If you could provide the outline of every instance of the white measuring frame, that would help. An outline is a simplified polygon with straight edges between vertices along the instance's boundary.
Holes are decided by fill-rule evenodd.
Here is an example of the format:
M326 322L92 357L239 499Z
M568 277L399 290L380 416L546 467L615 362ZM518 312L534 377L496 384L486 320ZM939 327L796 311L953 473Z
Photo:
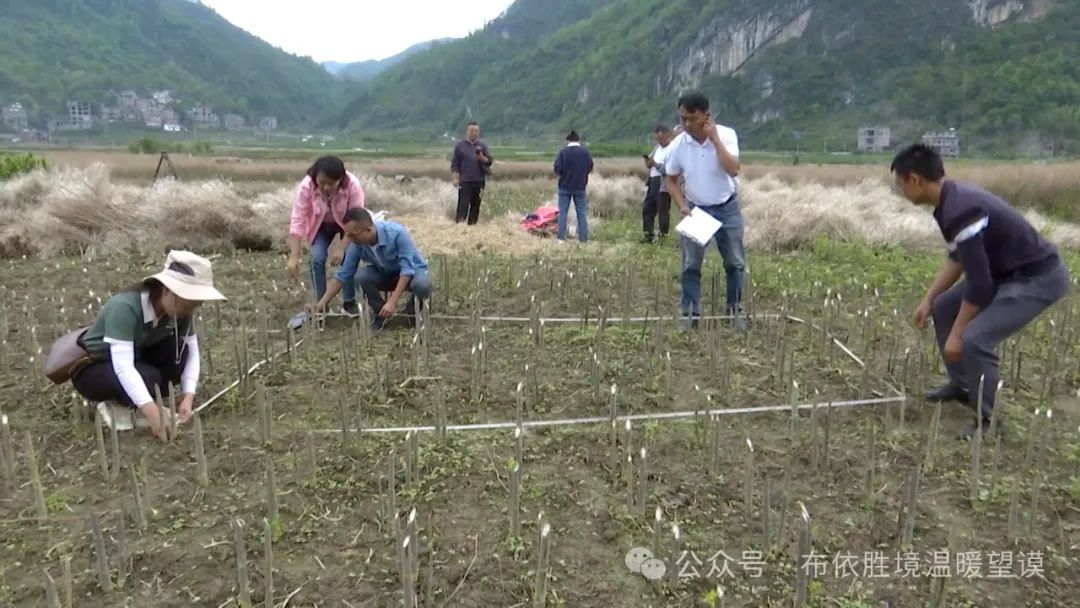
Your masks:
M793 407L802 410L821 408L848 408L905 402L908 398L906 394L883 379L878 379L896 394L876 398L814 402L791 405L774 405L719 409L647 413L616 416L616 422L631 420L677 420L684 421L701 416L714 416L791 411ZM551 427L611 423L611 417L598 416L567 419L522 421L521 427L526 428ZM368 433L406 433L433 432L439 429L432 425L415 426L354 428L349 432ZM518 427L517 422L493 422L453 425L446 425L445 431L460 431L514 429ZM240 384L239 378L207 400L195 410L200 412L207 409L219 399ZM860 367L864 368L866 364L841 341L830 334L831 342ZM533 320L527 317L485 316L478 319L485 322L529 323ZM659 317L606 318L605 322L609 324L628 322L637 323L660 321ZM749 318L785 319L792 322L806 324L805 320L793 316L776 313L763 313ZM587 321L582 317L548 317L539 320L546 323L583 323ZM431 315L432 320L475 321L476 317L467 316ZM287 350L257 362L248 369L247 374L251 374L269 361L285 355ZM732 315L701 316L699 320L725 320L734 319ZM342 428L334 429L312 429L311 433L326 434L342 433ZM325 313L319 317L350 316L343 313ZM295 349L303 343L305 339L300 339L290 348ZM600 318L589 318L588 323L599 323ZM810 324L815 329L821 329L817 324Z

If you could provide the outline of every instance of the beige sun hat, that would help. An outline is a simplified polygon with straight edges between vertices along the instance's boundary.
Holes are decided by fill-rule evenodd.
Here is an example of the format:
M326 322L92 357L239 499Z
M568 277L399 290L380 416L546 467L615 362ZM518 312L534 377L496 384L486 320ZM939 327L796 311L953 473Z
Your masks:
M210 261L189 251L173 250L168 254L163 271L146 278L158 280L177 296L190 301L202 301L223 300L227 299L213 285L213 275Z

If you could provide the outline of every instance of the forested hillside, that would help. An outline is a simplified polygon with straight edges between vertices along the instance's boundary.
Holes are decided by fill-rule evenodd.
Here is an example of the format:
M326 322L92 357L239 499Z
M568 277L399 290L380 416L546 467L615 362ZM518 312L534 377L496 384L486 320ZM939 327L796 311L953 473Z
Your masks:
M65 101L107 102L111 91L170 89L180 100L179 111L199 102L210 104L218 115L277 116L282 125L342 128L371 134L402 132L428 137L459 131L466 120L478 119L486 133L553 138L573 127L590 139L639 139L658 121L674 122L677 94L696 87L708 93L721 120L736 127L750 148L792 148L798 131L802 147L852 145L858 125L892 126L894 140L912 139L926 130L959 129L967 150L1036 146L1072 149L1080 139L1080 0L914 0L904 3L871 0L518 0L499 18L469 36L379 62L352 65L362 83L336 78L311 59L292 56L237 28L200 3L187 0L0 0L0 106L20 101L36 124L65 113Z
M237 28L205 6L188 0L0 0L0 103L21 102L31 115L62 114L68 98L96 104L105 101L108 90L136 89L141 92L152 89L171 89L187 104L199 102L211 104L218 113L233 112L251 116L276 115L282 124L308 124L327 114L346 93L346 87L311 59L292 56Z
M566 0L518 0L503 18L467 38L415 56L374 78L341 114L340 124L366 130L421 129L458 131L467 118L479 120L487 131L550 135L576 127L597 138L636 138L658 120L673 121L678 92L699 87L712 96L719 115L762 148L792 145L793 132L854 139L853 129L862 124L889 124L899 136L952 127L990 142L1026 138L1065 141L1080 138L1080 65L1075 59L1080 48L1080 0L914 0L902 4L883 0Z
M381 128L418 127L456 128L460 119L472 114L474 84L478 74L490 70L513 57L528 54L530 49L543 46L560 31L571 24L585 21L602 6L611 2L604 0L548 0L528 2L519 0L508 9L505 15L486 28L460 40L443 44L409 58L372 80L341 114L341 122L348 125L356 118L355 126ZM481 93L484 99L494 98L519 103L524 101L501 89Z

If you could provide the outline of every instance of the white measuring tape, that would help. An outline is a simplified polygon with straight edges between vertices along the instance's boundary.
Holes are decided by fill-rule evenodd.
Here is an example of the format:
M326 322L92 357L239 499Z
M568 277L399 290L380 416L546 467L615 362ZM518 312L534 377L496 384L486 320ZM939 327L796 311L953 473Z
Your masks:
M661 412L615 416L615 422L647 420L678 420L683 421L697 417L707 417L727 415L765 413L792 410L792 405L773 405L765 406L689 411ZM889 397L797 404L797 409L801 410L833 408L848 408L896 403L908 400L906 395ZM522 421L521 428L551 427L610 423L613 418L605 416L568 419ZM460 431L514 429L518 427L517 422L497 422L445 426L447 431ZM383 433L432 432L438 429L434 426L414 426L371 428L351 428L349 432L370 433ZM310 432L322 434L342 434L342 428L313 430Z
M907 401L906 394L891 384L882 380L897 395L890 397L861 400L833 401L831 407L851 407ZM702 415L701 411L670 412L624 416L617 417L617 420L646 420L677 419ZM711 410L707 415L745 414L789 410L791 405L779 405ZM525 422L522 426L562 426L580 424L592 424L611 421L608 417ZM517 423L482 423L467 425L448 425L446 430L482 430L515 428ZM354 432L376 433L381 432L415 432L436 430L432 427L404 427L353 429ZM241 383L239 378L195 408L196 413L203 411ZM866 364L841 341L830 334L831 341L861 368ZM480 321L495 322L532 322L529 317L480 317ZM774 313L763 313L750 318L785 318L793 322L806 324L805 320L793 316ZM581 323L585 319L580 317L556 317L540 319L548 323ZM251 374L269 361L285 355L287 350L257 362L248 369L247 375ZM432 315L428 318L440 320L474 320L474 317L441 315ZM632 317L625 320L631 322L657 321L661 317ZM703 320L716 320L733 319L732 315L699 317ZM800 409L827 406L829 402L799 405ZM340 433L341 429L312 431L318 433ZM607 318L606 323L623 322L624 318ZM326 313L319 316L350 316L343 313ZM301 338L291 349L297 348L305 341ZM822 329L812 323L814 329Z

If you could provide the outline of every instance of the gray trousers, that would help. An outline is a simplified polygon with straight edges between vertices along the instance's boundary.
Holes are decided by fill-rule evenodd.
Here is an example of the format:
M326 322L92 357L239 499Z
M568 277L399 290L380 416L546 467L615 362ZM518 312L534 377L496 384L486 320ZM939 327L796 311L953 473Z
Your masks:
M1070 277L1067 269L1063 263L1039 276L1006 282L1000 285L991 304L980 312L969 322L962 335L962 360L958 363L945 363L951 384L968 391L970 405L975 409L978 403L978 388L980 377L984 375L982 415L985 420L989 420L994 404L999 378L999 358L996 351L1001 342L1022 329L1070 291ZM963 300L964 282L959 282L933 301L933 319L940 353L944 353L944 347Z

